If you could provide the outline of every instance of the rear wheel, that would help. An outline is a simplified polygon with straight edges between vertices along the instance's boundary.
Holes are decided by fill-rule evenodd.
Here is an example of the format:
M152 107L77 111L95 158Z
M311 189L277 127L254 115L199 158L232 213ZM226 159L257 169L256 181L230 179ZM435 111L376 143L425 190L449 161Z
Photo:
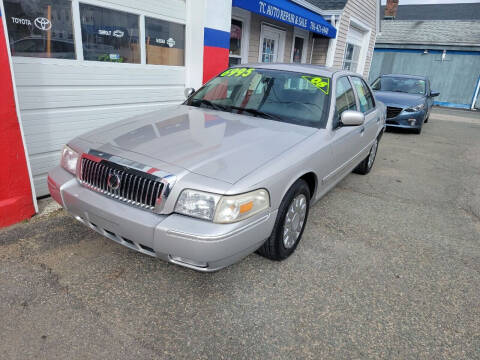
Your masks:
M303 234L309 213L310 195L310 191L307 183L303 180L298 180L288 191L281 202L272 234L257 252L261 255L269 259L279 261L287 258L294 252Z
M379 143L379 138L377 137L374 142L370 150L368 157L363 160L354 170L355 173L359 174L364 175L368 174L371 170L375 161Z

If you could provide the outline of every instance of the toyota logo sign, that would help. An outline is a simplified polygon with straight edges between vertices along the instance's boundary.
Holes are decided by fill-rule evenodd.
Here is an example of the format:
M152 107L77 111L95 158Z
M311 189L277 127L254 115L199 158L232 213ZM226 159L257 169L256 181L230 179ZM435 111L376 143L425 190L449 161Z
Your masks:
M34 22L35 26L39 29L43 31L47 31L51 29L52 25L51 21L48 19L43 17L39 17L34 20Z

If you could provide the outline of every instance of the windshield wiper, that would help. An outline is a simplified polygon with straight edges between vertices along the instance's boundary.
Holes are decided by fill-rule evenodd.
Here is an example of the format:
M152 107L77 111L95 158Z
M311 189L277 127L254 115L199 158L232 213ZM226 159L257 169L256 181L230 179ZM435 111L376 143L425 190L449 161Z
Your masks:
M225 111L229 111L229 108L225 106L218 104L214 103L211 101L204 99L196 99L191 102L197 102L201 104L204 104L214 109L215 110Z
M261 116L267 118L277 120L282 120L281 118L275 115L261 111L256 109L250 108L246 108L235 106L230 106L231 109L239 110L240 111L244 111L253 114L257 116Z

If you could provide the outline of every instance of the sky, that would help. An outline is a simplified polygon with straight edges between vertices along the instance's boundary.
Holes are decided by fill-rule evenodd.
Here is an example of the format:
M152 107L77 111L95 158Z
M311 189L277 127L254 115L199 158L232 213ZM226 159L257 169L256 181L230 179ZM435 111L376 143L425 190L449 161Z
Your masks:
M479 3L480 1L480 0L399 0L399 5L403 5L414 4L418 5L423 4L439 4L460 3ZM385 5L386 1L387 0L382 0L382 5Z

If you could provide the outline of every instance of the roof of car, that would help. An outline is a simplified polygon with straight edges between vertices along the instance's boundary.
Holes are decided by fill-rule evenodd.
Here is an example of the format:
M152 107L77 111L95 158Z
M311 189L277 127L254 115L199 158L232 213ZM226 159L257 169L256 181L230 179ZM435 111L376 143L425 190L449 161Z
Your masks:
M335 69L330 67L308 64L277 63L251 63L247 64L236 65L232 67L250 67L260 69L266 69L307 73L321 76L330 77L335 73L342 72L357 76L360 74L356 74L342 70Z
M394 77L407 78L414 79L425 80L428 78L425 76L414 75L404 74L384 74L380 76L383 77Z

